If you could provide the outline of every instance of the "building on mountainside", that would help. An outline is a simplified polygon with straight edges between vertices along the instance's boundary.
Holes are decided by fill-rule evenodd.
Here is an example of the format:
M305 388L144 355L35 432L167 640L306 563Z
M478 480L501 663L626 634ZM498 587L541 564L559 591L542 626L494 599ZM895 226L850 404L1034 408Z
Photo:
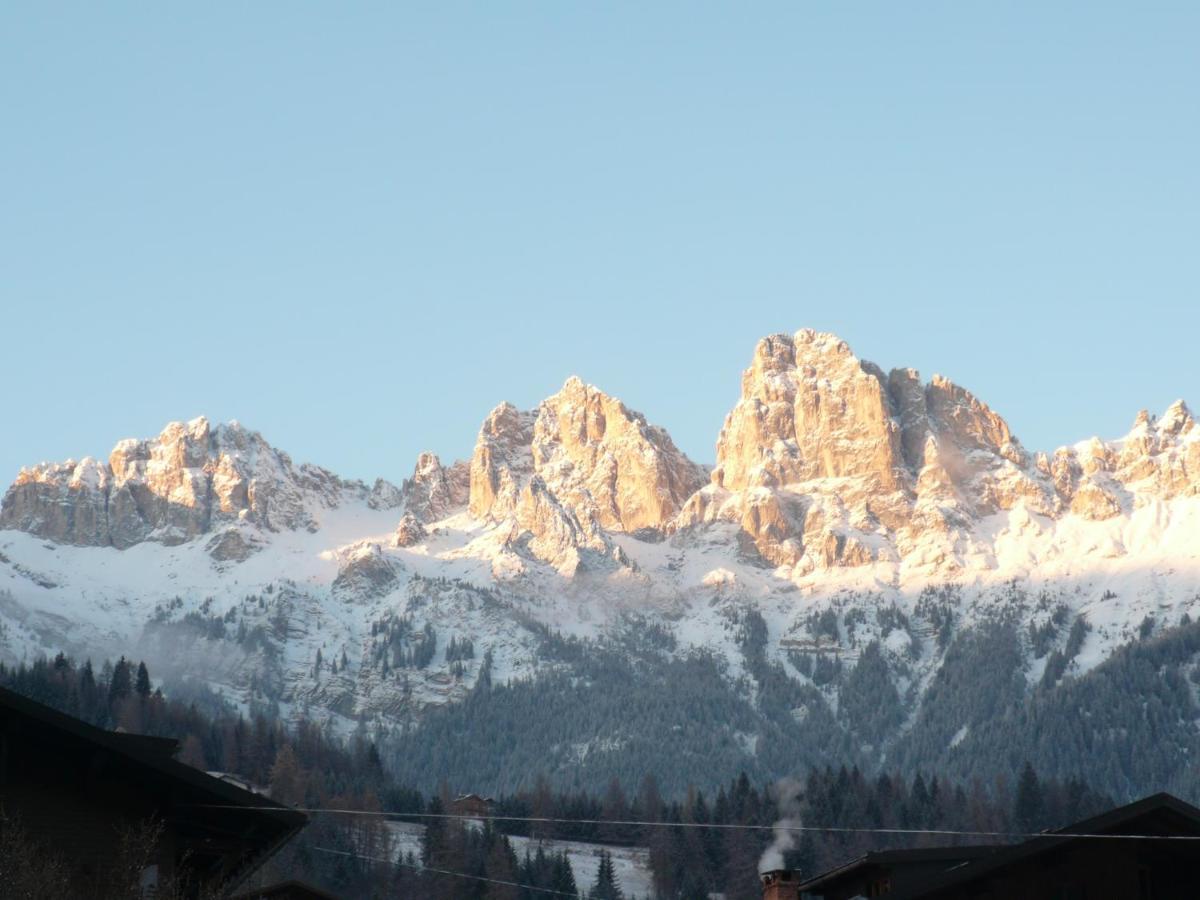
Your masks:
M71 896L96 896L107 880L134 878L148 895L168 886L183 896L222 895L239 885L306 824L306 816L222 779L214 778L175 759L177 740L105 731L0 687L0 842L11 853L18 834L21 850L31 858L26 869L37 879L37 869L52 866L71 887Z
M886 898L890 900L951 900L1017 898L1025 900L1183 900L1200 894L1200 810L1170 795L1158 794L1013 845L918 849L870 853L807 881L787 869L763 873L763 900L853 900L857 898Z
M485 818L490 818L494 799L490 797L483 797L473 792L456 797L450 804L450 811L452 815Z

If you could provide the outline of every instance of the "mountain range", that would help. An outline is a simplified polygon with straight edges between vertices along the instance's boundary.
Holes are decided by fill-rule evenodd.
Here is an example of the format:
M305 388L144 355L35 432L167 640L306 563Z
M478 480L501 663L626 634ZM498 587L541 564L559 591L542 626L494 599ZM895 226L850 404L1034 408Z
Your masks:
M269 704L285 717L318 717L337 729L373 728L402 772L425 784L447 775L483 788L512 786L540 771L581 784L649 768L668 782L708 765L716 782L741 767L771 777L806 763L940 767L964 775L984 775L998 753L1037 758L1047 773L1112 759L1105 784L1115 792L1186 776L1182 760L1200 748L1191 619L1200 603L1200 429L1183 401L1156 416L1142 410L1122 439L1091 439L1047 453L1028 450L985 402L944 377L877 368L834 335L805 330L761 339L716 441L715 465L690 461L662 427L575 376L532 411L501 403L481 423L471 459L447 464L424 452L403 484L356 482L291 457L239 423L172 422L154 439L120 441L109 456L23 468L0 504L0 660L64 651L77 656L141 655L183 690L208 691L240 705ZM1060 726L1088 745L1071 752L1039 742L1044 729L1096 707L1134 709L1147 698L1097 696L1137 654L1156 654L1166 709L1147 758L1143 722L1109 722L1107 738L1073 720Z

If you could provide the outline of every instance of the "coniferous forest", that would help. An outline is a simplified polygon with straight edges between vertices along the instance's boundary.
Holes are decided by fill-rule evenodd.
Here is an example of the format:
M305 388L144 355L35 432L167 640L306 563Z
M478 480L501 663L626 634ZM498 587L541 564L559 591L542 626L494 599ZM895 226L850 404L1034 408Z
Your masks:
M61 656L0 670L0 684L93 724L178 739L181 760L200 769L233 774L289 805L311 810L309 826L255 877L262 882L297 876L349 896L408 896L428 898L545 897L548 891L600 898L622 897L611 856L602 852L594 884L577 884L565 853L539 846L537 839L647 848L655 897L696 897L719 891L733 900L758 897L757 870L764 851L774 840L772 826L783 819L811 830L794 831L781 848L786 864L814 874L870 849L966 842L995 842L1080 819L1112 803L1082 782L1041 777L1029 763L989 779L949 780L936 775L883 772L870 776L855 768L814 766L781 783L756 783L744 773L729 780L698 781L680 792L664 793L652 773L629 783L613 777L604 791L566 790L543 776L496 798L489 821L477 824L446 817L455 794L473 785L444 783L428 794L401 783L389 772L376 745L362 732L344 740L305 720L288 727L265 711L240 714L215 695L200 691L186 697L165 696L144 664L122 658L97 667ZM395 824L423 825L419 853L400 847ZM922 830L974 832L974 836L921 835ZM521 855L513 847L517 837L535 839ZM915 832L879 834L872 829L899 829ZM852 830L821 831L822 825Z

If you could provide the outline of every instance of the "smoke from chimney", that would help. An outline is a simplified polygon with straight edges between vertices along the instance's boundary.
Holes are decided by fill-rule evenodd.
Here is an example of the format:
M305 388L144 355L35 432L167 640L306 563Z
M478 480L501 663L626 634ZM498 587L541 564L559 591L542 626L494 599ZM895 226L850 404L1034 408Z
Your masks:
M786 778L776 783L773 792L782 817L774 823L774 837L772 843L764 852L759 862L758 871L764 873L785 869L785 853L794 847L796 830L802 826L801 811L801 800L803 785L798 781Z

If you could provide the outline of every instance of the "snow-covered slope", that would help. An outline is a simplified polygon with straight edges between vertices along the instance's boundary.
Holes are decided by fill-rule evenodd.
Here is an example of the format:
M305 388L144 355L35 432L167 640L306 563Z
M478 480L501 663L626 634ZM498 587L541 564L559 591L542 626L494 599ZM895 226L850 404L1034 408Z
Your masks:
M883 371L857 359L837 337L804 331L761 340L719 439L712 472L685 458L663 429L577 378L531 412L501 405L483 423L472 460L447 466L425 453L404 485L354 483L290 458L238 424L212 426L204 419L171 424L153 441L121 441L108 460L44 464L22 471L0 505L0 658L14 660L63 649L78 656L142 655L164 675L200 679L239 701L274 700L287 712L384 723L412 722L431 706L464 698L483 672L500 684L558 666L537 652L547 630L599 638L645 620L671 633L674 655L704 647L727 659L729 681L754 692L741 621L751 609L766 623L765 653L800 684L815 684L804 658L835 653L849 666L872 640L903 667L900 695L918 698L941 664L946 644L928 638L944 626L944 607L960 629L1003 612L1027 631L1049 636L1027 647L1026 678L1036 684L1051 652L1066 650L1070 623L1082 617L1091 628L1071 649L1070 670L1083 673L1144 631L1200 614L1200 430L1182 402L1158 418L1142 413L1124 439L1086 441L1048 455L1026 451L999 416L966 391L937 375L926 385L913 370Z

